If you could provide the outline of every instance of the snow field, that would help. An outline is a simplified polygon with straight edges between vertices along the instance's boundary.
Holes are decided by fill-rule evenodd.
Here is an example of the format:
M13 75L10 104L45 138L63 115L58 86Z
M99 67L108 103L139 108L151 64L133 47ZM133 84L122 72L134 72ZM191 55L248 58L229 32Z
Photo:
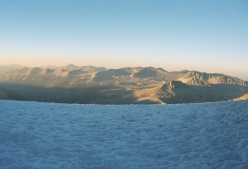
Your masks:
M22 169L26 168L57 169L67 168L98 169L133 169L137 168L158 169L190 169L206 169L210 168L231 169L248 169L248 101L191 104L169 105L77 105L47 103L4 101L0 101L0 169Z

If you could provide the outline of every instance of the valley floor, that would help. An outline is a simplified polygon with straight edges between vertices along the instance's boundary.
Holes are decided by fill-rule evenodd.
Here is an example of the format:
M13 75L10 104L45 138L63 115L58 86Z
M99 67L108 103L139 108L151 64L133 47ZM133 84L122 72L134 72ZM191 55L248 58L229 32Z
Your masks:
M118 168L123 169L145 168L150 169L175 169L206 169L211 168L234 169L248 169L248 101L227 102L192 104L158 105L87 105L44 103L0 100L0 110L1 114L0 123L0 169L31 168L56 168L60 169L64 168L101 169L114 169Z

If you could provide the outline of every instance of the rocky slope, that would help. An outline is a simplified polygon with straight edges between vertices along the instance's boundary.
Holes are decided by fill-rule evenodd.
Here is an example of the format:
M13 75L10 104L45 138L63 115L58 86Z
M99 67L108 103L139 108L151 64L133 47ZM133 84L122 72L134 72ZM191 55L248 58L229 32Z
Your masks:
M241 95L245 92L248 92L248 87L236 84L214 84L206 86L200 85L191 85L183 83L180 81L170 81L160 86L153 88L138 90L134 91L134 96L138 99L136 100L145 102L144 101L148 102L148 101L156 103L188 103L205 102L226 101L231 99L232 98L237 97Z
M246 94L245 94L237 98L233 99L235 101L244 100L248 100L248 93Z
M217 84L234 84L243 85L247 85L248 83L240 79L233 77L222 74L210 74L203 72L192 71L188 72L180 78L178 79L184 83L192 85L200 85Z

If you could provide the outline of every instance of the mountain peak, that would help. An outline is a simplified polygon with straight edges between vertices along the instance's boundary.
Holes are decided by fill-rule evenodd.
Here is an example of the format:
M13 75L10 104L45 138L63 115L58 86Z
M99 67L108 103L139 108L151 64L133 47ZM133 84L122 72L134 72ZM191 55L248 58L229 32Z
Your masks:
M68 64L67 67L77 67L75 65L71 63L72 64Z
M68 64L67 66L63 66L62 68L67 70L71 70L69 71L79 69L79 67L74 65L75 64Z

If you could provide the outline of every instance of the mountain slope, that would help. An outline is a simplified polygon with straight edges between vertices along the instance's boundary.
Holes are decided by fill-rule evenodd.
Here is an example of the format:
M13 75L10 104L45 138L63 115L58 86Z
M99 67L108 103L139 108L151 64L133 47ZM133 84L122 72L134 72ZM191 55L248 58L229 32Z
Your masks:
M7 72L17 69L23 68L25 66L15 65L17 64L13 64L11 65L0 65L0 75Z
M233 99L234 101L243 100L248 100L248 93L246 94L245 94L237 98Z
M10 90L6 88L0 87L0 100L24 100L24 97L22 96L17 92Z
M142 87L154 87L160 85L165 82L167 81L176 80L185 74L186 73L176 72L168 72L160 68L146 67L126 67L128 68L114 69L110 69L105 71L97 72L93 80L96 82L106 82L111 83L116 85L120 85Z
M244 85L248 85L248 83L240 79L233 77L222 74L210 74L203 72L205 73L195 71L192 71L188 72L180 78L178 79L184 83L194 85L200 85L217 84L233 84Z
M134 95L137 100L155 100L165 103L186 103L201 102L205 102L226 101L232 99L241 95L245 92L248 92L248 87L246 86L241 86L237 84L214 84L210 86L195 85L191 85L185 84L180 81L172 81L164 84L160 86L153 88L138 90L134 91Z

